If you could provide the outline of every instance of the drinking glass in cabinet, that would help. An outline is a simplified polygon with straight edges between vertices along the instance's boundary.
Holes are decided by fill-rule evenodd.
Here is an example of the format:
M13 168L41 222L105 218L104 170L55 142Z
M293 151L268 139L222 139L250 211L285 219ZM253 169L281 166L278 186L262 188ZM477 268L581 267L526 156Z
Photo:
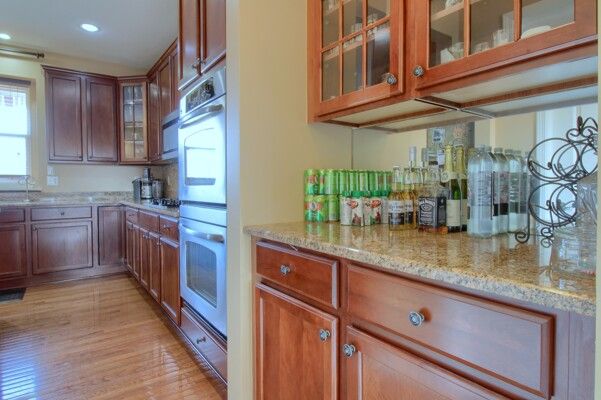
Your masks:
M123 113L124 117L124 122L126 123L130 123L134 121L134 116L133 105L131 104L126 104L122 107L124 107L124 111Z
M470 0L470 54L473 54L506 44L513 40L514 22L514 0Z
M388 21L367 31L366 65L367 71L367 86L375 85L383 82L390 70L390 25Z
M363 26L363 0L347 0L343 2L343 36L347 36L360 31Z
M574 0L522 0L522 15L521 38L525 38L548 31L548 30L570 23L574 21Z
M126 141L130 141L134 140L134 127L132 126L125 126L124 129L124 136Z
M125 158L132 159L130 158L134 158L134 142L132 141L126 141L124 145L125 154Z
M339 0L322 0L322 45L325 47L339 40Z
M133 101L134 94L133 93L133 87L131 86L124 86L123 89L123 98L125 102L129 102Z
M390 0L367 0L367 24L370 25L390 15Z
M142 101L143 99L142 91L142 87L141 85L137 85L135 86L134 87L134 100L137 101Z
M143 105L141 104L135 104L134 113L134 117L135 117L134 121L139 122L143 121Z
M322 53L322 100L327 100L332 99L340 95L340 78L339 49L339 45Z
M144 144L142 143L135 143L134 150L135 148L135 158L142 158L142 160L145 156L144 151Z
M429 65L434 66L462 58L464 54L464 1L457 2L446 0L430 0L430 44Z
M362 60L363 40L363 36L359 34L344 42L343 45L343 94L350 93L362 89L363 85L363 64Z

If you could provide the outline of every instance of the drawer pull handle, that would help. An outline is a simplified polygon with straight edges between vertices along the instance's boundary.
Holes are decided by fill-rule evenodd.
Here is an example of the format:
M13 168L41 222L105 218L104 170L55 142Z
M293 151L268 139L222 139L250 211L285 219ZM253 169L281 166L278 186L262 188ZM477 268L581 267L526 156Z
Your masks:
M329 330L325 329L320 329L319 333L319 337L322 342L324 342L328 340L331 336L331 332Z
M287 276L291 271L290 267L285 265L281 265L280 268L280 272L283 276Z
M412 325L416 327L420 327L425 320L425 316L422 313L413 311L412 310L409 314L409 320Z
M60 213L61 216L64 216L65 214L64 210L63 212L62 210Z
M205 336L204 336L200 338L197 338L196 343L198 344L206 342L206 340L207 340Z
M344 344L343 347L343 351L344 355L348 358L352 357L356 352L356 348L354 345L350 344Z

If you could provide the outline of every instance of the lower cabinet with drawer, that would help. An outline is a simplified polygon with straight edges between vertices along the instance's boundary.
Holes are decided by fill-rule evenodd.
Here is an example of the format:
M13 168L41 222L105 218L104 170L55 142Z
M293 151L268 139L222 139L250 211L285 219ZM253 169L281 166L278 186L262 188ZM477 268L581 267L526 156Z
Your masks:
M441 286L380 271L369 266L356 265L351 261L254 238L255 300L254 304L256 387L256 399L401 399L424 400L527 399L583 400L592 398L594 377L593 373L594 319L535 305L484 297L460 288Z
M92 221L66 222L38 223L32 225L32 246L33 274L39 274L67 270L93 267Z

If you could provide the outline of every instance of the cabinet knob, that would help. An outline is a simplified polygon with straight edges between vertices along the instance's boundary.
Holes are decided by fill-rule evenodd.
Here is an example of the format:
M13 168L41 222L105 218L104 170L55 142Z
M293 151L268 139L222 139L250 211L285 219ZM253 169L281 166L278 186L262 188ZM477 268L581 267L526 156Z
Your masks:
M319 337L322 342L324 342L328 340L331 336L331 332L329 330L325 329L320 329L319 333Z
M420 77L424 76L425 72L424 68L422 66L418 65L413 70L413 75L416 77Z
M409 320L412 325L416 327L420 327L425 320L425 316L422 313L414 311L409 312Z
M191 68L196 69L198 68L201 63L201 62L200 58L197 58L191 66Z
M344 344L342 349L345 356L348 358L352 357L356 352L356 347L352 344Z
M385 82L390 85L394 85L398 82L397 78L394 74L390 73L386 73L381 77L383 78L382 81Z
M280 268L280 273L284 276L288 275L291 271L290 267L285 265L281 265Z
M206 337L204 336L200 338L197 338L196 343L199 344L205 342L206 342Z

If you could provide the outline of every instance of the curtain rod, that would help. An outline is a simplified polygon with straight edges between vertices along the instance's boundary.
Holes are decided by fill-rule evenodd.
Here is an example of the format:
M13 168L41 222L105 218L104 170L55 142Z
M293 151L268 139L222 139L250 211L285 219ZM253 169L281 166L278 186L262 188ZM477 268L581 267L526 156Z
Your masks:
M5 52L19 54L35 57L38 59L46 57L44 53L43 53L32 51L13 48L5 47L0 47L0 52Z

